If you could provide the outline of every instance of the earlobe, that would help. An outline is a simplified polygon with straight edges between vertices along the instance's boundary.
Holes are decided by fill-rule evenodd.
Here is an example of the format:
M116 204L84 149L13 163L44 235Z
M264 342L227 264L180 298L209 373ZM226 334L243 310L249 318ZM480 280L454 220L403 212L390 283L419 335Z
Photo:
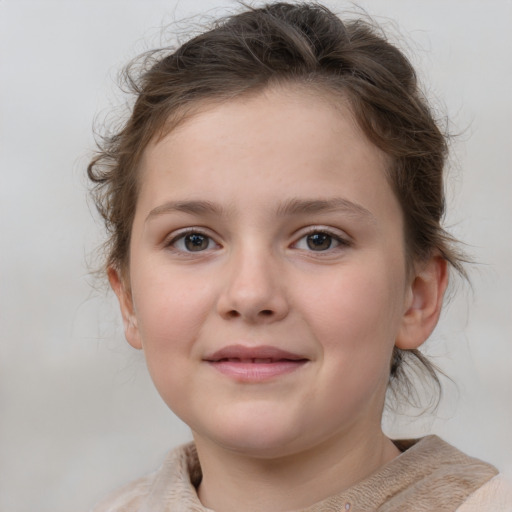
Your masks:
M137 349L142 349L142 345L136 319L133 308L133 303L130 289L126 286L124 278L120 275L120 271L112 267L109 267L107 273L110 285L118 299L123 320L125 335L126 339L131 346Z
M402 324L395 343L396 347L405 350L417 349L430 335L436 326L440 316L444 295L448 282L448 272L446 260L438 255L430 259L414 276L409 286L406 308L402 320Z

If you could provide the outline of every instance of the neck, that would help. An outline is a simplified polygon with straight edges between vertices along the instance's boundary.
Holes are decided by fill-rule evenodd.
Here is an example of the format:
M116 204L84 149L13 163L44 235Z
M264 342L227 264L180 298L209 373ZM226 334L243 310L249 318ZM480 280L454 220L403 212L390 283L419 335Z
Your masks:
M199 436L195 436L198 453L203 473L203 479L198 491L201 502L207 507L220 512L237 512L241 510L249 512L280 512L288 510L302 509L335 494L343 491L369 475L398 455L398 450L380 429L369 437L367 432L354 434L341 440L332 440L303 453L283 456L277 459L257 458L231 451L202 440Z

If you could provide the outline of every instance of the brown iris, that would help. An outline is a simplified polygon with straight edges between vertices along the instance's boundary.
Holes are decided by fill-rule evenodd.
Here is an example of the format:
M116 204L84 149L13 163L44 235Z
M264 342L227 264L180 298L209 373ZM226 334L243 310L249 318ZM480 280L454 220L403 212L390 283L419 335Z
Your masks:
M318 232L320 233L314 233L307 236L307 244L308 248L314 251L319 251L326 250L330 248L332 244L332 236L328 235L329 234Z
M208 248L209 242L209 238L206 236L199 233L192 233L184 236L184 244L188 251L195 252L204 250Z

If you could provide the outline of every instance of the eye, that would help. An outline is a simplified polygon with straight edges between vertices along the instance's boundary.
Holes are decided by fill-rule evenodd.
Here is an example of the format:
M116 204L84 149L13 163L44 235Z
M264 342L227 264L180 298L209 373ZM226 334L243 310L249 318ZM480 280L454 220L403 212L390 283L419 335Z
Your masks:
M169 244L174 250L184 252L202 252L213 248L217 246L213 239L204 233L193 231L184 233L173 238Z
M341 246L348 246L349 242L338 235L322 230L314 230L301 237L294 245L295 248L308 251L322 252L335 249Z

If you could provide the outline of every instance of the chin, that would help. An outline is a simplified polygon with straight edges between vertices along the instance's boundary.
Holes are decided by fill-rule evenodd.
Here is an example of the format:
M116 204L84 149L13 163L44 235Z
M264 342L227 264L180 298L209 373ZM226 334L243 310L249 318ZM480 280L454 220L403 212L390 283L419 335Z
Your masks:
M279 414L265 413L260 410L249 415L230 417L226 416L209 428L193 429L196 442L199 438L204 442L213 442L222 449L256 458L276 458L290 455L301 450L301 439L304 432L299 426L300 422L295 422L290 418L284 418Z

